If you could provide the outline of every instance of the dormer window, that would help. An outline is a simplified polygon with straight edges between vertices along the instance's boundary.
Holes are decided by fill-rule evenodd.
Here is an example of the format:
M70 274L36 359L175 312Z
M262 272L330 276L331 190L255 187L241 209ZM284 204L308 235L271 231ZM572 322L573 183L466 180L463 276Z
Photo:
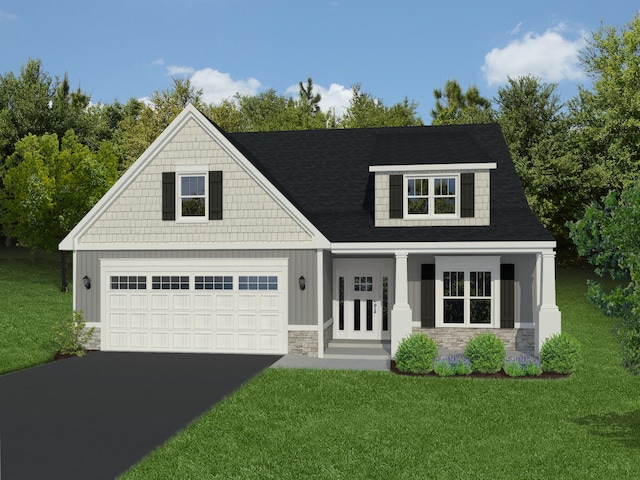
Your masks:
M458 176L437 177L421 176L404 176L406 196L405 199L405 217L428 216L458 216L459 204L457 192Z

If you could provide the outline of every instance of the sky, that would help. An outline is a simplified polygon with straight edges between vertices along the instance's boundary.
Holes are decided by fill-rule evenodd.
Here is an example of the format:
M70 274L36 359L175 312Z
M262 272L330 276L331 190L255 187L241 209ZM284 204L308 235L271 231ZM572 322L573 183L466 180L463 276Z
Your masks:
M67 74L72 88L91 94L92 103L126 102L129 98L147 99L154 91L172 88L172 77L189 78L194 86L202 90L206 103L216 103L237 93L256 94L272 88L279 94L297 95L299 82L311 77L322 98L322 110L332 108L340 115L348 105L353 84L390 106L406 98L419 104L418 112L424 123L429 125L434 104L433 89L442 88L448 79L456 79L464 89L476 84L482 95L491 99L508 78L531 74L548 83L557 83L562 102L576 94L578 85L591 85L577 58L585 43L603 25L624 28L639 11L640 5L630 0L457 0L445 1L417 0L43 0L0 0L0 76L12 71L17 75L29 58L40 58L45 71L55 78Z

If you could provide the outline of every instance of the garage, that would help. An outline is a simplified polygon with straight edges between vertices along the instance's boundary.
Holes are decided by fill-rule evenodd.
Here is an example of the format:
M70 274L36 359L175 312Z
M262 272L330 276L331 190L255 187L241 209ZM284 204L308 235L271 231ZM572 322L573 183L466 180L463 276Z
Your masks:
M103 259L100 263L102 296L101 315L101 349L107 351L193 352L219 353L283 354L287 352L287 319L288 259L119 260Z

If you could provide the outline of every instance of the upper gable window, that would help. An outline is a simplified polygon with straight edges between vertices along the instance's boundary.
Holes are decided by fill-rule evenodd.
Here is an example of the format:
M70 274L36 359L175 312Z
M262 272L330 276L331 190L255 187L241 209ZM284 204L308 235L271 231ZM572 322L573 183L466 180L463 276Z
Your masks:
M207 188L206 173L201 174L182 174L178 175L179 182L178 208L180 218L186 218L193 220L200 218L207 219Z
M404 208L405 216L410 218L443 216L456 217L459 215L458 176L404 176L405 189Z

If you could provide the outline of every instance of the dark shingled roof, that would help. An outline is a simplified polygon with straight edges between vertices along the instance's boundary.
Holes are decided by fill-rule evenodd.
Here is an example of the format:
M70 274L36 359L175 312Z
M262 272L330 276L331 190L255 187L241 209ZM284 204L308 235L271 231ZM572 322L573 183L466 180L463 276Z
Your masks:
M493 124L442 126L242 133L224 134L331 242L453 242L476 241L553 241L551 237L530 210L499 125ZM373 218L374 174L369 173L369 167L376 165L451 164L458 163L497 163L497 169L491 171L491 226L427 227L375 227Z

